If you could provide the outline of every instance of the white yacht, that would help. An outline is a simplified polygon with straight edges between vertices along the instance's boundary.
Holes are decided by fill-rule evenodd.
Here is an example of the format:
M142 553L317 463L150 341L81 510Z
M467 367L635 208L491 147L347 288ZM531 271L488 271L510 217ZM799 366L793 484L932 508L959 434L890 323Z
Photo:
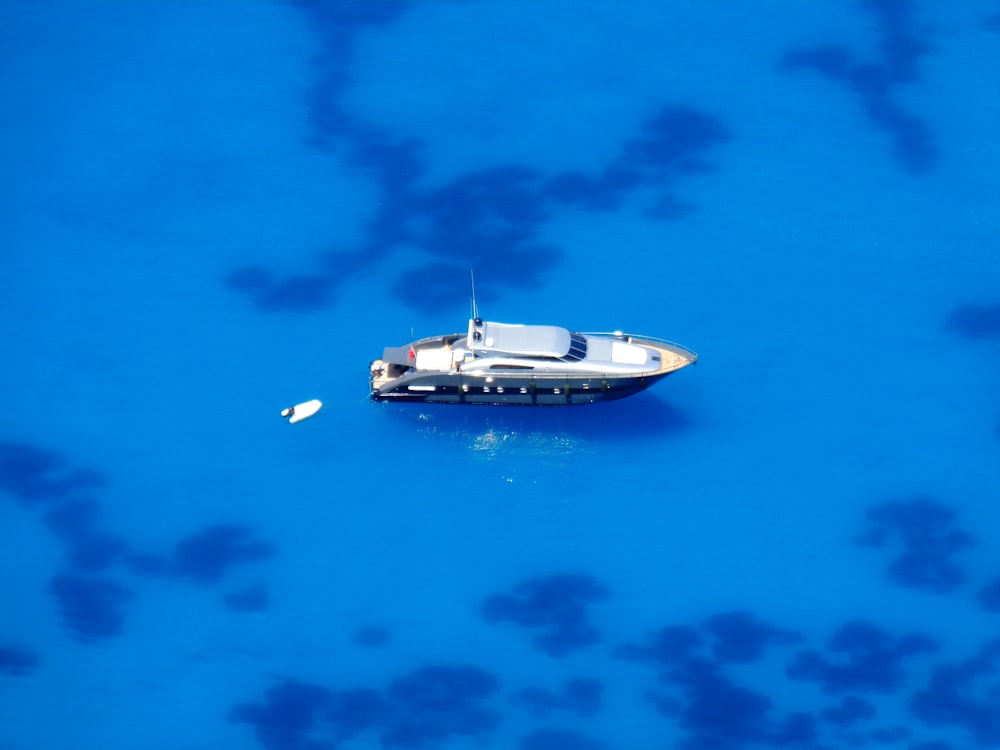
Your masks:
M687 348L664 339L624 333L582 333L547 325L516 325L483 321L474 311L466 332L420 339L403 346L385 348L382 357L371 362L369 375L372 400L386 401L505 405L577 405L626 397L643 390L672 373L696 362L698 355Z

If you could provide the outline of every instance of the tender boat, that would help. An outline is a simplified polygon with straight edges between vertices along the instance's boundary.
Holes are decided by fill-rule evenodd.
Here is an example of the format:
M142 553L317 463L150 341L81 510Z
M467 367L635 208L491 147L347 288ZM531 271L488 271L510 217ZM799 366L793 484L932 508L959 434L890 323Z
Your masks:
M317 399L313 399L287 408L281 411L281 416L288 419L289 423L296 423L305 420L319 412L322 407L322 402Z
M622 398L642 391L672 373L696 362L698 354L666 339L623 333L584 333L547 325L516 325L483 321L474 310L467 332L423 338L400 347L385 347L382 357L371 362L369 374L371 397L373 401L543 406L577 405Z

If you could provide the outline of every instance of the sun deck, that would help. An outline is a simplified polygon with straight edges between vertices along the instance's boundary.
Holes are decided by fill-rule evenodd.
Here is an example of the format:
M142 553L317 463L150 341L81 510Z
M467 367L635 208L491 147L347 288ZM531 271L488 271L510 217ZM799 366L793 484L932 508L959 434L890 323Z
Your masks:
M694 363L697 359L697 354L677 344L640 339L636 342L655 351L660 355L659 367L654 371L658 373L669 373Z
M554 326L501 324L502 323L470 321L469 346L478 353L493 354L504 354L522 357L546 357L557 358L565 356L569 352L571 341L571 334L567 329Z

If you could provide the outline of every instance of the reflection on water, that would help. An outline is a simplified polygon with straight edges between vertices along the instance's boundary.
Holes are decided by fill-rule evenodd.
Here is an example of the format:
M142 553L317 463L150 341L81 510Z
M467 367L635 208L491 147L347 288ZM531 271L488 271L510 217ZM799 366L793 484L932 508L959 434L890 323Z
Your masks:
M503 451L515 451L520 455L527 455L539 457L564 457L583 451L586 447L583 441L564 434L547 435L539 432L521 433L490 428L485 433L468 435L471 439L469 446L476 456L492 459Z
M416 433L437 441L444 439L454 441L469 451L474 459L491 460L502 456L544 458L550 460L557 458L562 459L588 450L587 440L554 427L548 430L520 427L515 424L482 420L478 424L467 420L450 420L446 414L422 412L416 415L414 428Z
M642 394L632 399L575 407L493 407L426 404L380 404L389 419L399 423L396 428L408 428L427 437L452 440L467 448L477 458L492 459L505 454L553 459L592 452L607 445L624 441L654 440L687 430L694 422L693 417L651 394Z

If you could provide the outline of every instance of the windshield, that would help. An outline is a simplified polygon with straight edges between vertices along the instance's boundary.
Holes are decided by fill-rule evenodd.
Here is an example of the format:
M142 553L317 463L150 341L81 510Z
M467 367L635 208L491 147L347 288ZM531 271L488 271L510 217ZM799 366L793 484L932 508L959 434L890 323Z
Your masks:
M584 359L587 353L587 343L585 337L578 333L570 332L570 348L566 355L559 359L563 361L578 361Z

